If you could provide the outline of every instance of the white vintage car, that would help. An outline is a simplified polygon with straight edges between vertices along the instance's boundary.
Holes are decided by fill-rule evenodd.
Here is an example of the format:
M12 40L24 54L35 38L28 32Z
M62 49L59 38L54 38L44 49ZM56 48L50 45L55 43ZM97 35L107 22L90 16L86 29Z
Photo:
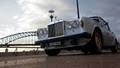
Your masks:
M111 49L112 52L117 52L117 45L118 43L116 37L113 32L112 33L109 27L108 22L107 22L100 17L98 16L94 16L92 17L83 17L80 19L69 21L61 21L53 22L47 26L49 27L47 28L39 28L37 31L38 41L34 42L37 44L41 45L41 48L45 48L45 53L50 56L54 56L60 53L60 50L64 49L67 50L80 50L85 53L87 53L96 54L101 53L102 49Z

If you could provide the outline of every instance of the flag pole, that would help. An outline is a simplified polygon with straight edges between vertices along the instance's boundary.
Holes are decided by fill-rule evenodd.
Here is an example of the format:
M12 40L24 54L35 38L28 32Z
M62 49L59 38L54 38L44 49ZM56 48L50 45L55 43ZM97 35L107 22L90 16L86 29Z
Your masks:
M78 0L76 0L77 6L77 12L78 20L80 18L79 9L79 5Z

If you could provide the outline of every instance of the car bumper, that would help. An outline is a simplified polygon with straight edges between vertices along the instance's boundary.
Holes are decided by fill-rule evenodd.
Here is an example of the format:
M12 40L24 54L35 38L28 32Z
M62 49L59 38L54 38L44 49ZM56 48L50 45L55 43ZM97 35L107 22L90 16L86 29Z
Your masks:
M35 44L43 44L57 41L62 41L72 39L82 38L86 38L90 39L91 38L91 34L87 32L82 33L73 35L65 36L54 38L52 38L44 40L36 41Z

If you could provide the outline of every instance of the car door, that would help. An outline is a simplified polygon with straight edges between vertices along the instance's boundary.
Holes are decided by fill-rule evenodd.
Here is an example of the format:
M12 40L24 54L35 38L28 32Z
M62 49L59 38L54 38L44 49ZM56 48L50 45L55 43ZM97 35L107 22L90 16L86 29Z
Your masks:
M113 34L110 29L109 25L106 21L105 23L105 27L107 30L107 37L108 41L107 41L109 46L110 46L114 45L115 39L114 35Z
M110 41L109 36L109 32L105 25L105 21L101 18L99 18L100 23L101 27L102 34L103 36L103 46L107 46L111 43L108 42Z

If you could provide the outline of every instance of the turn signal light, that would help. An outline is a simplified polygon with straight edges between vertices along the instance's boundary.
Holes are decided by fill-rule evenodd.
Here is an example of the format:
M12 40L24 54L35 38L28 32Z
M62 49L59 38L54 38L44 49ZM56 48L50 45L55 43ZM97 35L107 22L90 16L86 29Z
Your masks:
M81 27L84 27L84 24L82 20L80 23Z
M39 32L37 32L37 36L39 36Z

